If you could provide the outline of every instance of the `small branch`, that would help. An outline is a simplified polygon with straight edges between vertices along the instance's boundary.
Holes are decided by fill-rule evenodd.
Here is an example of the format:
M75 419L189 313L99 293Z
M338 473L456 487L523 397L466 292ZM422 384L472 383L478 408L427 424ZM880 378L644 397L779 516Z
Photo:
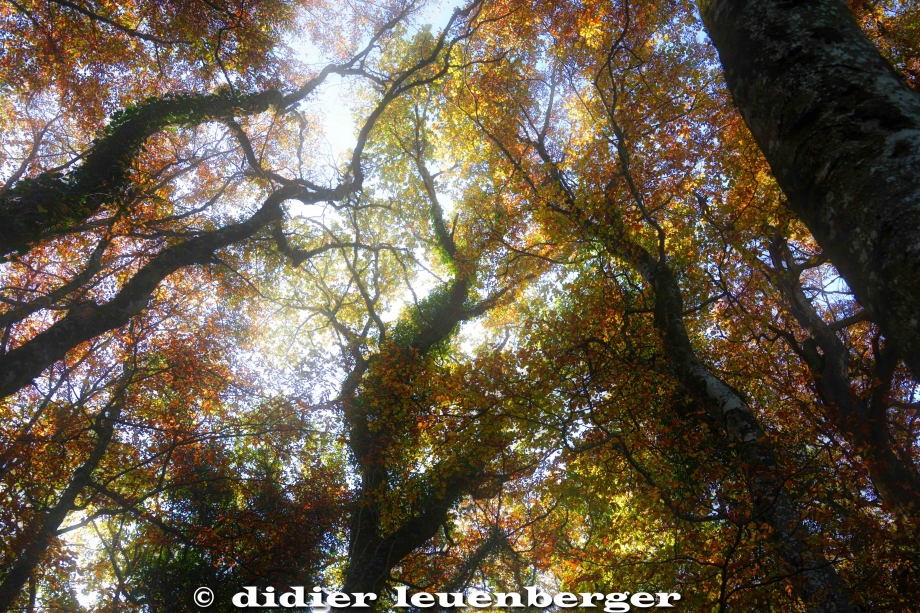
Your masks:
M857 323L867 321L871 321L869 315L865 310L859 313L831 323L829 326L832 330L837 331L847 328Z

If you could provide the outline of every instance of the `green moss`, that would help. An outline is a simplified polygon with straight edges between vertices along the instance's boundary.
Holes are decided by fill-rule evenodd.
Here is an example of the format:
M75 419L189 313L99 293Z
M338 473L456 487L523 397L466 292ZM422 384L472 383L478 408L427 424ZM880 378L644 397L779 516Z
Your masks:
M83 163L67 175L51 172L20 181L0 198L0 209L7 222L0 232L0 250L4 253L25 249L49 230L81 223L106 203L118 200L128 183L132 164L145 149L145 143L151 136L168 127L187 127L222 118L259 113L280 102L282 94L275 90L239 95L225 89L209 94L190 93L152 97L113 113L110 123L98 133Z

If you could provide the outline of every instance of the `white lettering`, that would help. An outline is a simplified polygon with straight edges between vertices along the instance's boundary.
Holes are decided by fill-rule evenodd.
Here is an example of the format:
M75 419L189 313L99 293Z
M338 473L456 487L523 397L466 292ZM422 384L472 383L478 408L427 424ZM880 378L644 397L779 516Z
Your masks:
M675 607L676 605L670 603L670 599L676 600L680 600L682 596L678 593L657 593L660 602L656 607Z
M312 587L312 592L310 595L310 606L312 607L313 613L325 613L329 610L329 606L324 601L324 595L320 587Z
M427 608L435 604L435 598L433 595L426 592L419 592L412 595L410 601L413 606L421 608Z
M681 600L680 593L660 592L656 593L638 592L630 596L630 592L600 593L583 592L579 593L561 592L552 595L538 586L526 586L526 606L522 594L515 592L497 592L493 594L485 591L473 589L467 594L458 592L444 593L419 592L410 594L408 586L397 586L394 607L399 608L413 607L423 609L437 605L442 609L454 609L469 607L480 609L492 606L496 608L545 608L553 606L560 608L592 608L603 607L604 613L626 613L634 607L643 608L659 607L674 608L673 602ZM242 591L233 595L232 603L235 608L312 608L312 613L328 613L331 608L368 608L378 597L373 593L346 593L338 592L326 593L319 587L313 587L310 593L305 594L304 586L291 586L289 591L277 594L274 587L259 588L252 586L244 586Z
M351 602L351 598L348 594L335 592L328 595L326 600L328 604L332 607L344 607L349 606Z
M279 602L282 607L289 608L300 607L305 608L307 604L304 598L304 588L301 586L295 586L290 589L293 591L285 592L279 596Z
M232 599L232 604L236 607L242 608L253 607L262 607L258 602L258 588L251 586L244 586L244 592L240 592L234 595Z
M578 597L574 594L566 592L562 592L554 595L553 602L558 606L564 608L568 608L576 606L578 602Z
M495 607L524 607L519 593L495 593L496 602ZM509 600L511 601L509 605Z
M395 604L394 602L394 607L403 608L408 608L410 605L406 598L408 589L406 586L396 586L395 590L397 594L397 599Z
M459 608L465 606L462 593L437 593L438 603L441 608L450 608L454 607Z
M476 590L472 590L467 600L467 605L477 608L483 608L488 607L493 603L489 593Z
M540 587L536 586L529 586L524 588L528 593L528 606L542 608L546 608L552 604L552 597L548 594L542 591Z
M629 603L625 602L629 595L628 591L624 593L613 593L607 594L606 601L606 605L604 609L605 613L623 613L628 611L632 608Z
M654 606L655 598L650 593L640 592L634 594L630 599L631 604L640 608L648 608Z
M353 595L355 599L354 607L369 607L372 606L365 601L369 600L377 600L377 595L373 593L354 593Z

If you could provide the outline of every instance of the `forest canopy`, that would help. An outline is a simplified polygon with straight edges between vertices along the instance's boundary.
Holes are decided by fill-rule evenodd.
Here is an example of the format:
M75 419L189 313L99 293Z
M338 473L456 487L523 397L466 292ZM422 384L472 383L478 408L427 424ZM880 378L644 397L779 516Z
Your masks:
M892 0L606 0L475 0L471 2L288 0L2 0L0 12L0 611L199 611L192 594L203 585L214 591L213 611L228 611L245 585L282 592L295 585L380 596L362 611L392 609L399 594L460 592L679 593L682 611L913 611L920 582L920 13L915 3Z

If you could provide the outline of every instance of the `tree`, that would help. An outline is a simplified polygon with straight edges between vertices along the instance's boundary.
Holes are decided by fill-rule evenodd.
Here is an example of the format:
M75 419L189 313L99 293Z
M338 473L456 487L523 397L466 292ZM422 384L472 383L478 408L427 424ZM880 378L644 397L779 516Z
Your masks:
M231 596L249 584L281 591L294 584L379 594L372 607L389 608L396 585L432 592L519 591L532 584L575 592L680 591L686 610L904 611L917 587L918 390L907 349L841 279L832 252L796 218L730 99L692 2L570 4L487 0L453 10L440 30L419 25L421 5L402 3L353 7L183 3L164 13L144 3L114 6L51 2L13 5L2 17L22 34L5 76L3 231L0 456L0 609L193 610L192 593L200 584L214 588L216 610L232 610ZM324 158L314 101L335 83L347 84L356 116L355 147L337 160ZM866 29L883 22L882 48L908 69L914 57L909 22L860 4ZM308 37L326 64L301 64L292 41ZM106 77L105 66L138 76L131 84ZM91 65L76 51L92 35ZM87 70L103 86L81 92Z
M463 26L475 6L456 12L445 30L421 54L389 76L368 66L368 59L406 17L411 7L396 7L375 30L366 46L341 63L332 63L285 94L275 88L239 95L229 77L226 90L208 94L163 95L117 113L98 139L66 167L81 159L76 169L63 176L56 170L34 171L42 141L38 137L4 191L4 206L10 222L6 251L11 264L9 304L15 307L6 313L3 396L13 400L11 419L27 426L25 432L15 432L7 461L21 463L23 453L35 452L27 430L41 418L42 408L33 413L28 394L15 396L44 371L90 341L96 344L86 356L94 356L121 335L105 336L151 313L150 303L168 277L175 287L174 272L188 273L190 267L216 263L234 268L218 254L271 228L281 251L292 254L280 226L284 202L294 198L307 205L340 200L359 191L363 184L362 152L375 122L390 103L412 89L432 82L447 70L442 53L465 36ZM382 87L379 98L371 107L357 145L342 175L328 187L304 178L302 167L291 177L264 168L265 147L258 153L239 119L273 110L277 125L293 119L302 137L307 124L295 107L333 73L373 79ZM12 487L14 506L20 504L35 517L10 542L8 569L0 586L0 609L7 610L19 595L34 570L59 535L74 528L61 528L67 515L93 504L83 491L94 489L128 511L143 515L137 506L150 495L137 492L124 496L92 481L113 437L114 423L122 417L121 390L93 417L97 442L60 491L45 493L57 499L47 510L43 504L30 504L17 485ZM217 206L233 184L246 179L264 203L240 221L226 218ZM191 172L225 178L222 185L207 180L183 200L194 208L172 208L177 181ZM226 125L225 141L235 141L237 149L222 150L212 140L197 148L195 130L212 121ZM58 258L75 259L84 255L83 265L60 282L56 270ZM29 318L49 308L65 313L36 330L29 326ZM47 405L72 374L67 367L59 380L53 374L44 401ZM299 262L343 246L325 243L293 256ZM161 137L165 128L192 128L175 139ZM227 173L234 152L246 170ZM172 298L186 299L189 293L178 290ZM172 455L172 451L156 450L152 456ZM17 483L23 476L16 472L7 475ZM138 30L115 29L135 37ZM21 517L11 521L22 526Z
M687 142L681 118L707 104L697 92L694 103L681 103L680 78L645 54L651 45L659 58L671 51L646 30L655 13L626 5L595 18L607 24L607 37L601 34L581 48L573 41L570 61L565 36L574 31L574 40L585 36L573 25L583 15L548 7L541 26L551 21L550 31L559 33L551 46L529 45L520 53L527 58L508 69L527 76L502 76L501 91L527 92L509 105L517 111L510 119L487 97L478 94L486 88L481 80L460 95L467 114L493 140L528 190L551 211L572 219L573 227L636 271L652 292L649 308L664 346L662 356L679 385L710 417L737 452L752 500L751 520L764 522L772 528L778 554L804 579L796 583L804 601L819 610L860 610L844 585L813 548L783 483L786 479L768 435L756 418L745 395L712 371L698 356L685 325L683 290L674 266L686 266L679 254L683 227L689 225L668 216L688 213L679 200L695 199L705 218L708 204L699 191L709 178L680 170L696 163L683 160L674 143L662 145L661 138ZM884 434L871 444L853 434L867 428L865 416L861 426L851 410L836 421L864 454L881 491L895 482L906 489L900 502L890 489L883 494L894 509L904 508L908 517L913 514L909 484L882 474L900 464ZM833 368L848 378L844 345L832 332L824 342L840 347L834 359L829 344L821 360L821 368ZM624 222L624 200L650 232L643 238L634 238L631 227ZM669 148L676 159L673 167L648 159L657 148ZM877 368L890 368L877 390L882 399L896 363L877 358ZM557 111L554 102L583 105L585 112ZM884 433L888 416L867 419ZM816 378L825 395L831 378L824 374ZM673 122L677 127L641 129L642 121L663 126ZM698 413L684 410L677 419L698 418ZM667 36L676 38L673 12ZM906 469L901 478L915 479L914 469ZM676 81L675 91L655 84ZM582 133L576 136L566 122L577 124ZM883 412L890 406L884 399L875 413ZM655 100L654 106L637 97L646 95ZM674 54L684 51L676 41ZM837 330L851 322L834 323ZM636 157L642 171L633 170Z
M718 51L730 91L794 211L807 226L870 315L897 346L918 376L920 349L920 298L914 276L919 264L915 237L920 227L917 199L917 127L920 115L920 99L862 31L843 2L829 1L787 5L775 2L699 2L705 26Z

